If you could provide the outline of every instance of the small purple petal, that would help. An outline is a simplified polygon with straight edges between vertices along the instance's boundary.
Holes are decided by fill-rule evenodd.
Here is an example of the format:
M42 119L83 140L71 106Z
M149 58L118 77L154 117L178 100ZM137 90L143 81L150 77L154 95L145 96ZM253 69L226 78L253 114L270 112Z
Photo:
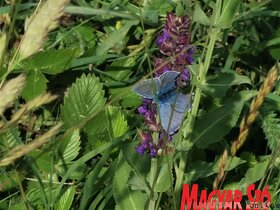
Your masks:
M140 145L136 147L136 152L141 155L144 155L146 148L141 145Z

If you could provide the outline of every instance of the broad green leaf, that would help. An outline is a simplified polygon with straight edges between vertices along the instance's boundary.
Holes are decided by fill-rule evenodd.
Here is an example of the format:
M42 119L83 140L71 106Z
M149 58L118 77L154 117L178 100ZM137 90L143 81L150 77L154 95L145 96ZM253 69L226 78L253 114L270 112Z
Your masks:
M64 99L64 103L61 107L62 118L64 122L66 127L70 127L77 124L82 120L88 117L103 106L105 104L104 91L102 88L102 84L100 83L98 78L94 75L86 75L88 76L83 75L78 79L76 81L70 88L67 93Z
M146 191L147 195L151 193L150 189L150 185L147 180L148 175L151 169L151 161L150 157L146 156L142 156L137 153L135 149L138 143L137 141L133 141L122 145L120 146L123 154L124 158L129 166L131 167L131 169L134 173L131 174L128 182L132 187L132 189L137 190L142 190Z
M36 54L22 61L17 68L21 67L25 70L41 71L42 72L48 74L57 74L62 72L68 68L73 60L77 57L78 57L79 52L78 52L77 48L67 48L69 49L55 50L43 51Z
M141 105L142 101L141 97L140 97L132 91L131 85L127 87L121 88L111 88L110 90L110 94L112 98L112 100L117 99L118 103L119 104L124 108L126 108L137 107ZM119 93L125 93L123 94L119 95L121 94Z
M43 172L52 173L53 171L53 154L47 153L43 153L40 151L33 151L33 153L32 154L37 156L36 158L36 162L38 169L42 171Z
M144 19L151 24L157 24L158 22L158 15L159 17L158 11L149 9L144 9L143 11L143 15L142 13Z
M228 71L225 73L221 72L214 78L208 79L206 85L203 87L203 91L210 95L211 97L216 98L222 99L226 93L229 88L234 85L247 84L251 84L251 80L246 76L240 75L233 71Z
M226 28L230 28L235 18L238 8L239 8L240 0L224 0L223 3L222 10L222 14L221 12L220 18L218 22L218 26L224 29Z
M117 168L113 181L113 194L116 204L116 210L122 210L126 209L133 210L145 209L145 204L147 200L147 195L140 191L135 191L131 190L127 183L129 177L131 172L131 167L127 164L122 155L119 155L118 165Z
M222 107L212 110L196 121L194 129L191 138L198 148L205 148L209 145L220 140L224 136L235 126L238 119L241 111L243 107L244 101L248 100L254 95L253 93L244 91L239 94L226 102Z
M160 169L157 181L155 185L155 191L160 192L164 192L170 189L172 186L173 179L172 170L170 167L170 164L165 163L163 164L162 164Z
M44 74L39 70L32 70L27 73L27 81L22 93L22 95L24 98L24 99L28 101L45 92L46 92L47 86L47 80Z
M143 4L144 8L143 9L143 14L149 12L153 13L151 14L149 14L147 18L147 16L144 16L144 20L146 24L154 24L158 22L158 16L159 14L164 15L166 15L166 13L172 11L173 7L172 8L172 3L168 1L156 0L151 0L147 1L144 1Z
M108 106L106 110L98 114L96 117L89 121L86 127L86 134L88 135L89 143L95 147L99 146L109 141L111 141L115 138L120 136L124 134L128 129L127 121L119 108Z
M198 161L191 164L191 168L185 176L185 183L188 183L193 182L200 178L203 178L208 177L214 174L218 173L219 169L219 163L220 159L218 158L217 157L215 161L210 163L211 162ZM234 158L229 157L226 165L226 169L229 171L236 168L237 166L246 162L246 161L243 160L237 157L232 157Z
M97 45L96 51L96 55L102 55L108 52L108 50L109 50L116 45L119 44L120 41L124 40L125 36L127 36L127 34L130 28L134 25L138 24L138 21L134 20L125 20L123 26L118 30L116 30L110 34L106 36L98 46Z
M195 5L195 7L193 17L193 21L203 25L207 26L211 25L211 23L209 19L206 15L202 10L198 2Z
M246 192L246 190L249 185L258 181L264 177L265 177L265 173L269 164L269 163L268 159L267 159L263 161L258 163L254 166L253 167L248 169L245 175L237 185L231 186L232 185L225 186L225 189L229 189L229 188L233 190L236 189L241 190L244 195Z
M72 132L67 133L61 141L59 145L59 155L63 156L62 157L62 161L66 163L68 163L75 159L78 156L80 148L80 143L81 145L79 131L77 129Z
M67 188L67 189L60 198L56 204L56 208L54 209L59 210L69 210L73 201L75 193L75 186L71 186Z

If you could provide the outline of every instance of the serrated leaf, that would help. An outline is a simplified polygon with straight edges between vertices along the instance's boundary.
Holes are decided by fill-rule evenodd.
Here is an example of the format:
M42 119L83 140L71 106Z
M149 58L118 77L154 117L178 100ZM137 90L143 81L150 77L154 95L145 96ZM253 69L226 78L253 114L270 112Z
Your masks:
M78 155L79 153L81 141L80 143L80 138L79 129L78 131L77 129L72 132L71 132L64 136L64 137L61 141L59 147L59 153L62 157L63 159L62 161L66 163L68 163L75 159Z
M61 107L62 118L64 122L66 127L70 127L76 124L82 120L85 119L100 108L105 104L104 92L102 88L102 84L100 83L98 78L94 75L87 75L89 76L82 75L81 78L77 79L75 83L72 85L64 99L64 103Z
M240 1L241 0L224 0L223 3L222 13L221 14L219 19L218 26L219 27L223 29L230 28L235 18L236 13L239 7Z
M229 71L227 72L221 72L214 78L212 78L208 80L206 85L203 87L203 91L210 95L212 97L221 99L226 93L229 88L234 85L247 84L251 84L251 80L246 76L240 75L236 73L233 71Z
M46 78L42 72L38 70L32 70L27 73L27 81L22 93L22 95L24 98L24 99L28 101L45 92L46 92L47 86L47 80Z
M215 161L210 163L210 162L199 161L192 163L191 167L187 174L185 176L185 183L188 183L193 182L200 178L203 178L208 177L216 173L218 173L219 169L219 163L220 159L218 158L217 157ZM232 157L234 158L229 157L227 161L226 169L229 171L235 168L239 165L244 163L247 162L237 157Z
M203 11L200 6L198 2L197 4L196 2L193 16L193 21L203 25L207 26L211 25L211 23L209 19Z
M280 138L280 121L278 116L277 115L277 114L272 111L272 112L265 114L263 117L262 129L263 129L265 136L268 141L268 145L269 147L272 151L276 148Z
M107 109L99 114L88 123L86 127L86 133L87 133L90 144L94 146L94 147L99 146L109 141L111 141L115 138L120 136L124 134L128 129L127 121L119 108L108 106Z
M198 148L205 148L212 143L219 141L222 137L226 135L235 125L239 117L241 111L243 107L244 101L252 97L252 92L239 92L241 93L229 100L221 107L213 110L204 115L202 118L197 120L192 134L191 138Z
M74 198L75 192L75 186L71 186L67 188L67 189L60 198L56 204L56 208L54 209L59 210L66 210L70 209L72 203Z
M17 127L13 128L11 128L4 133L0 134L0 141L1 147L3 144L5 150L6 147L11 148L12 148L20 144L21 142L20 135L19 131Z
M69 49L53 50L39 52L32 56L22 61L17 68L21 67L25 70L37 70L47 74L57 74L62 72L67 69L70 65L73 59L77 57L78 56L78 52L77 48L67 48Z
M122 155L119 155L118 165L116 171L113 181L113 194L116 204L116 210L122 210L126 209L133 210L145 209L145 204L147 200L147 195L143 193L140 191L135 191L131 190L127 183L131 170L130 166L126 163Z

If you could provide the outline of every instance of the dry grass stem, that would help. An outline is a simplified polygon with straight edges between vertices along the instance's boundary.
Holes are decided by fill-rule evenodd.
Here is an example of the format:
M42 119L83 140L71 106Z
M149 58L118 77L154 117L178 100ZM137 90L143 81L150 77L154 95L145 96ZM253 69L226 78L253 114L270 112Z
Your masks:
M6 108L11 106L13 102L18 96L21 92L25 83L25 78L23 75L19 75L19 76L15 78L8 81L0 90L0 115L3 113Z
M62 123L59 123L59 124L53 127L48 131L42 135L38 137L33 141L30 143L25 145L21 145L16 147L9 152L6 157L1 160L0 162L0 166L6 166L12 163L17 159L40 147L44 144L49 141L49 139L57 134L60 130L62 126Z
M20 59L23 59L39 51L43 44L46 36L49 31L54 28L57 22L57 19L62 16L64 9L69 0L47 0L32 16L28 22L24 36L20 45L19 52Z
M243 145L247 138L251 124L256 120L258 113L258 111L268 93L271 92L272 89L278 77L278 73L277 66L274 66L269 72L260 89L259 90L257 95L253 100L250 107L250 111L248 115L243 118L240 124L240 129L238 138L234 141L232 142L231 149L231 157L235 156L239 148ZM225 174L226 168L224 167L225 165L225 153L227 153L227 150L224 150L224 155L220 158L219 171L217 176L214 181L213 186L214 189L218 189L218 186L221 181L224 180L226 173Z
M57 96L53 95L49 94L51 93L48 93L38 96L26 104L17 111L12 117L10 121L9 121L5 124L0 125L0 133L2 133L4 132L20 119L21 117L30 111L39 107L43 105L51 102L57 98Z

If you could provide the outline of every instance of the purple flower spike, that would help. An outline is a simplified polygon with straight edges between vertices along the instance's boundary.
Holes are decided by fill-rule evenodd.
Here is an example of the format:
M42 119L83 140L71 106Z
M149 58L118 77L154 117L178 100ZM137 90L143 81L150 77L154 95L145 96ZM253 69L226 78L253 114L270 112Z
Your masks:
M155 56L154 61L154 67L156 70L154 74L156 75L154 76L158 76L157 77L164 73L168 71L171 71L171 68L169 62L168 62L161 58L156 58Z
M189 16L177 16L173 13L168 13L165 26L162 32L155 41L160 51L163 54L162 57L154 57L154 67L155 69L154 76L158 77L164 73L170 71L177 71L181 73L176 82L179 87L183 88L189 85L191 75L187 67L188 65L192 64L194 49L190 44L191 32L191 24ZM142 105L138 108L138 112L144 117L146 126L148 128L148 132L139 132L140 140L140 144L136 148L137 153L142 154L147 153L151 157L156 157L157 155L161 155L161 151L167 151L168 146L166 145L172 140L172 136L177 132L169 134L164 131L161 125L157 123L156 119L157 113L157 108L155 103L151 100L144 99ZM153 142L152 133L154 132L159 133L157 144ZM170 146L169 152L173 152Z
M150 156L152 157L156 157L157 155L157 150L153 144L152 144L150 148Z
M184 69L181 74L181 79L185 81L189 81L190 79L190 74L188 69Z
M190 22L190 18L187 16L177 16L173 13L168 13L167 16L166 26L166 30L171 37L179 44L183 44L187 45L189 44L190 30L191 26Z
M163 29L163 34L162 34L157 38L156 43L158 46L162 45L163 43L170 40L170 36L169 35L165 29Z

